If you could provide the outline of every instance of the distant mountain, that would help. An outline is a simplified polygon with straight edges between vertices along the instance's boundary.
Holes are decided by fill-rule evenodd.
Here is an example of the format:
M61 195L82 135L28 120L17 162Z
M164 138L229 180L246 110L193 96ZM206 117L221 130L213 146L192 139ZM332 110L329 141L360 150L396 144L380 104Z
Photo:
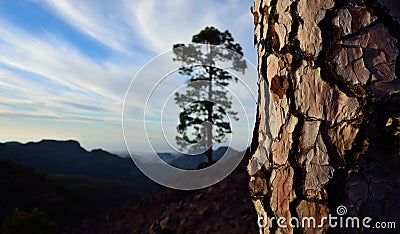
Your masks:
M132 153L132 157L133 157L142 163L153 163L155 162L151 159L154 154L155 153L147 152L134 152L136 153ZM164 161L168 163L169 163L174 160L181 156L182 155L178 153L168 152L158 152L157 155L160 158ZM130 157L129 153L127 152L126 151L127 157Z
M137 167L133 162L131 158L123 158L99 149L88 151L81 147L77 141L71 140L67 141L43 140L39 142L31 142L24 144L16 142L0 143L0 160L6 160L25 167L30 168L37 172L44 173L55 176L61 182L73 191L85 197L90 197L94 202L103 206L108 207L138 200L141 197L148 196L161 188L161 186L146 177ZM183 169L194 169L198 168L199 164L205 161L205 155L188 156L177 153L172 153L164 152L157 155L165 161L175 167ZM214 160L219 160L224 154L228 157L238 152L228 147L221 147L214 151ZM143 164L158 167L152 162L146 162L147 154L136 155ZM177 178L171 178L172 181Z
M182 154L176 153L160 152L162 153L157 153L158 156L164 161L168 163L170 163L178 158L182 156Z
M123 158L129 158L130 156L129 157L129 152L125 151L108 151L112 154Z
M206 157L204 153L197 155L181 155L177 158L169 163L171 165L177 168L189 170L192 170L197 169L200 164L206 161ZM218 149L213 151L213 161L217 161L223 157L223 156L228 157L232 156L238 153L239 152L229 147L219 147Z
M151 194L160 188L160 186L146 177L134 164L130 158L122 158L99 149L97 150L87 151L76 141L68 140L70 141L42 140L43 141L23 144L15 142L5 143L0 143L0 160L7 160L25 167L31 168L37 172L39 172L57 176L78 191L90 194L99 191L93 188L104 189L109 188L109 192L123 190L128 194L132 194L132 200L140 196L146 196Z
M205 162L206 158L204 153L195 155L186 155L181 153L167 152L157 152L157 156L167 163L175 167L182 169L197 169L199 164ZM218 161L226 152L226 158L239 152L229 147L220 147L216 150L214 150L213 156L213 160ZM154 163L149 156L155 153L143 152L135 152L131 155L140 162L143 163ZM120 157L125 158L129 158L130 156L129 152L125 151L113 152Z

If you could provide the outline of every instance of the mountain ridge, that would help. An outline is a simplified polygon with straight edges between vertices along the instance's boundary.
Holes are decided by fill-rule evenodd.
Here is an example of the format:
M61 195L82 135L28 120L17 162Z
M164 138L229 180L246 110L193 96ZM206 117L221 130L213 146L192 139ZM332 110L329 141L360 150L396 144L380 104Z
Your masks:
M96 188L98 183L107 184L110 188L114 186L128 192L134 191L139 197L148 196L161 187L145 176L136 166L129 157L125 159L114 155L103 150L99 149L88 151L82 147L78 141L70 140L65 141L51 140L44 140L37 142L19 143L15 142L7 143L0 143L0 160L7 161L32 169L36 172L57 176L67 180L69 186L71 186L79 192L80 189L87 191L87 186ZM83 183L81 179L75 177L86 178L88 183ZM134 195L130 201L137 199ZM96 192L90 191L91 195Z

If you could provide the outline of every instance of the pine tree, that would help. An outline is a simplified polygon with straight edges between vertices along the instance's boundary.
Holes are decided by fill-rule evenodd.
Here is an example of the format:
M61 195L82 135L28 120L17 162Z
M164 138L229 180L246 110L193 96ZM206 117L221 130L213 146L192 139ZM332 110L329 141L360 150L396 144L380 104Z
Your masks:
M173 60L183 62L178 72L188 79L186 92L182 93L175 93L175 100L182 110L179 116L179 123L177 130L179 134L176 138L177 143L184 149L188 149L192 152L197 152L206 150L206 164L212 164L212 146L213 142L220 143L226 140L226 134L233 133L229 121L226 117L227 113L235 120L237 120L237 112L233 111L231 98L224 87L228 86L230 81L237 81L237 78L230 74L228 70L217 67L215 63L220 62L229 63L234 70L244 72L246 65L241 46L233 41L234 39L229 31L221 32L217 29L213 27L207 27L199 33L193 36L192 40L193 44L186 45L182 44L174 44L173 51L176 56Z

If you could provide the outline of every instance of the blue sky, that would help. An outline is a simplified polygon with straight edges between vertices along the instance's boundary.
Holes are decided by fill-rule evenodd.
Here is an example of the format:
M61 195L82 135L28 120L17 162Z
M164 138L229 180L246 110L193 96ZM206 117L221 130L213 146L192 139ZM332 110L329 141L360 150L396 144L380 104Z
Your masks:
M253 20L249 10L253 1L231 0L132 0L110 1L68 0L34 0L30 1L0 0L0 142L13 141L37 141L43 139L76 139L87 149L102 148L109 150L125 150L121 124L121 115L124 96L133 77L147 62L159 54L171 49L172 45L179 42L187 43L191 41L191 36L207 26L214 26L222 30L228 29L244 49L245 57L255 64L256 54L253 44ZM250 82L256 83L256 77L250 77Z

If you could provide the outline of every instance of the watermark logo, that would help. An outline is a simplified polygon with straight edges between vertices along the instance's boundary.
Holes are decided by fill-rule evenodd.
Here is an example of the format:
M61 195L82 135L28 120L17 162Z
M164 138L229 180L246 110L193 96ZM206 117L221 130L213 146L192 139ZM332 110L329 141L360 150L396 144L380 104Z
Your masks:
M336 211L339 216L345 215L347 212L347 208L345 206L341 205L337 207Z
M246 149L250 144L255 119L257 84L257 70L254 65L241 55L224 47L207 44L176 45L170 50L156 57L143 66L133 79L126 93L123 106L123 133L126 146L134 163L148 177L159 184L172 188L186 190L198 189L210 186L222 180L234 170L243 158L243 154L239 155L230 155L230 147L240 150ZM176 167L161 157L161 152L167 152L176 155L193 156L193 161L200 155L208 157L210 149L216 150L220 147L228 148L219 159L209 159L208 167L189 170ZM146 158L146 163L135 156L135 152L145 152Z
M337 216L331 214L318 220L314 217L304 217L300 218L296 217L292 217L288 220L284 217L274 218L276 217L267 218L267 214L265 213L257 218L257 223L260 228L271 227L275 225L281 228L288 228L289 225L292 228L302 228L306 229L315 228L322 228L328 223L329 228L352 229L352 228L363 229L396 229L396 222L392 221L375 221L370 217L362 217L346 216L347 212L347 207L343 205L339 205L336 210Z

